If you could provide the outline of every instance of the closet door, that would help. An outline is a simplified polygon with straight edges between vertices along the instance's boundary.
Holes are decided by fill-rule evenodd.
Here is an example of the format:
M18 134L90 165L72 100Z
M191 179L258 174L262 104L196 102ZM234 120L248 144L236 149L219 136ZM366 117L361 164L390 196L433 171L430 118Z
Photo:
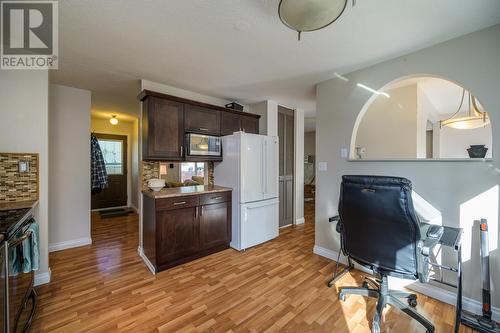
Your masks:
M281 227L293 224L294 200L294 116L293 110L287 109L283 107L278 107L278 125L279 147L279 199L280 203L279 216L279 226Z

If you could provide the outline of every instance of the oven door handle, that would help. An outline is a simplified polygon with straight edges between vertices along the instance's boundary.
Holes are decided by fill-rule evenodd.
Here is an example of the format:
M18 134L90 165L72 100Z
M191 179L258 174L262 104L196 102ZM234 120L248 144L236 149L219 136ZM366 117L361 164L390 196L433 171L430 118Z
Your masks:
M31 236L32 235L32 231L30 230L28 231L26 231L21 237L17 238L12 241L8 243L9 248L14 247L20 244L25 240Z

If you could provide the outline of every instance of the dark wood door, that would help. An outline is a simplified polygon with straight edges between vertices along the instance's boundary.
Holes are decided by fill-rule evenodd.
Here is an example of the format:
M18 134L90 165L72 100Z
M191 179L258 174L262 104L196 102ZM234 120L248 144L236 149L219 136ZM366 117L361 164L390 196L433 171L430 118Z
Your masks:
M157 231L157 240L156 242L157 246L156 255L158 265L162 265L193 254L199 249L199 239L198 232L199 220L197 214L197 207L188 207L174 210L157 211Z
M279 147L279 226L281 227L289 225L293 223L294 203L294 162L295 158L294 145L294 116L293 111L279 106L278 111L278 125Z
M222 112L221 115L221 135L230 135L241 130L241 117L240 115L228 112Z
M182 160L183 150L184 122L184 104L179 102L153 97L148 97L143 105L143 155L144 159L166 159L174 161Z
M241 116L241 127L243 131L247 133L258 134L259 132L259 119L254 117L246 116Z
M186 132L192 132L205 134L218 135L220 134L220 111L199 106L186 104L185 108L184 119L184 126Z
M99 209L124 206L127 206L127 136L116 135L95 133L99 143L104 159L108 176L108 187L99 193L91 195L91 209Z
M200 248L205 249L230 243L231 237L231 232L230 228L231 204L227 202L223 202L223 203L199 206L200 212L199 211L200 219Z

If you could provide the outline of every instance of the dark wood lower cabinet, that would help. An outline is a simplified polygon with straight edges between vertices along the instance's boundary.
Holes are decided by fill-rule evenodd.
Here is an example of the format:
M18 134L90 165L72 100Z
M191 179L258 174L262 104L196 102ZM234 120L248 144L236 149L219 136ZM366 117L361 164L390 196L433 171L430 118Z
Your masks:
M143 246L144 254L153 265L156 272L214 253L228 248L231 240L231 192L183 196L173 198L155 199L144 195L143 234Z

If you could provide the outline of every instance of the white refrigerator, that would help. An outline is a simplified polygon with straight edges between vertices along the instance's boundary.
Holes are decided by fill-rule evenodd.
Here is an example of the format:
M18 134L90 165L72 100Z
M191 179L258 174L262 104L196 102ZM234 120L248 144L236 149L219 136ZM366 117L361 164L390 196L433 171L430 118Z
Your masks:
M242 132L237 132L232 135L226 136L222 138L223 161L215 164L214 177L217 184L233 188L232 197L232 238L230 246L238 250L244 250L272 239L278 236L279 232L278 170L279 166L278 155L278 137L249 134Z

